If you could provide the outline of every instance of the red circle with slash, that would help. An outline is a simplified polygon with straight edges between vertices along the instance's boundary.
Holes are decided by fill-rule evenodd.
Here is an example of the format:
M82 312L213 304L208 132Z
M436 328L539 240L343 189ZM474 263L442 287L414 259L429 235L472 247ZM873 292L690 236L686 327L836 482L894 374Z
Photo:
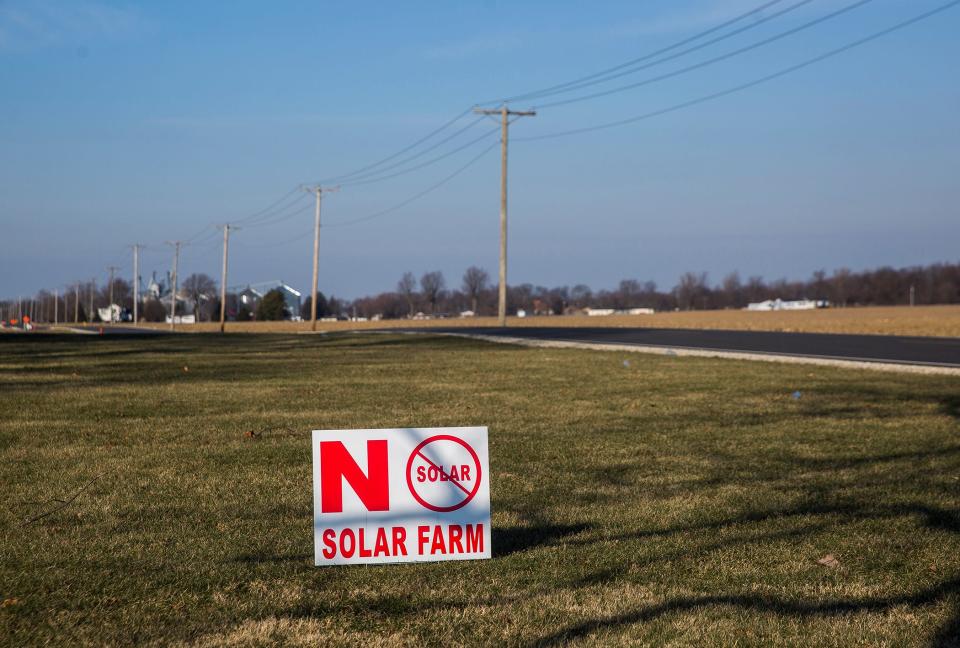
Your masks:
M461 508L471 501L478 492L481 480L481 469L479 457L472 447L460 438L450 435L441 434L430 437L422 441L412 452L407 463L406 476L408 487L415 500L427 509L438 512L450 512ZM469 490L461 483L462 477L455 477L445 471L427 456L423 451L428 445L443 441L452 442L461 446L468 452L473 462L474 472L473 487ZM441 506L430 502L422 495L418 493L414 484L413 472L414 464L417 458L422 459L431 469L436 471L442 482L450 483L451 487L463 493L463 499L451 505Z

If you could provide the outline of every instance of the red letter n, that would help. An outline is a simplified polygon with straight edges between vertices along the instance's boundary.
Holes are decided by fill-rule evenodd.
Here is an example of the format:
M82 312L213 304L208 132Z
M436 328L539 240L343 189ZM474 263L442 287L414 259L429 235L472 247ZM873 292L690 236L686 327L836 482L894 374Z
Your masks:
M342 494L343 478L347 481L369 511L382 511L389 510L389 491L387 445L387 440L367 440L367 455L368 459L367 474L364 473L342 443L338 441L321 441L320 448L321 510L324 513L343 512Z

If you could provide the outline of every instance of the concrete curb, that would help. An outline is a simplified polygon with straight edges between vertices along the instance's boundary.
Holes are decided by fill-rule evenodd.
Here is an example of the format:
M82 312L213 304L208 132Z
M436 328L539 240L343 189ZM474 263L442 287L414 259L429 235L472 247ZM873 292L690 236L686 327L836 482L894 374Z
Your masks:
M642 353L682 357L700 357L828 366L842 368L914 374L960 376L960 368L927 365L884 362L826 357L733 351L645 345L591 343L553 340L533 340L525 338L444 332L443 335L479 340L496 343L542 348L559 348Z

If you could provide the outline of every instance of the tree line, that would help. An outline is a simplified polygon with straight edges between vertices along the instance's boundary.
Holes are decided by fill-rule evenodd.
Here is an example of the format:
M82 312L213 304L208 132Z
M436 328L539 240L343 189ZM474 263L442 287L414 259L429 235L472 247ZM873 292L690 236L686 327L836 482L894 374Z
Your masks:
M508 286L507 297L509 314L522 310L531 315L560 314L595 308L622 310L647 307L656 310L700 310L745 308L748 304L772 299L795 300L808 299L827 302L833 307L960 303L960 264L937 263L929 265L896 269L887 267L857 272L842 267L829 274L820 269L805 280L766 280L757 275L743 279L736 271L712 284L706 272L683 274L672 288L661 290L653 280L623 279L615 288L595 290L584 284L553 287L525 284ZM357 299L347 304L353 313L365 317L401 318L418 315L457 315L468 310L479 315L495 315L497 308L497 287L485 270L474 266L464 271L459 285L449 288L441 271L427 272L418 279L411 273L405 273L398 282L395 290Z
M653 280L623 279L615 288L595 290L584 284L553 287L524 284L508 286L508 312L515 315L520 309L531 315L572 313L587 308L677 310L699 310L744 308L750 303L779 298L785 300L809 299L826 301L833 307L951 304L960 303L960 263L937 263L903 268L884 267L857 272L842 267L831 273L819 269L806 280L767 280L755 275L744 280L736 271L712 284L707 273L686 272L671 289L661 290ZM495 315L497 307L497 287L486 270L472 265L463 273L458 284L450 287L441 271L426 272L418 278L411 272L403 273L394 290L350 300L318 294L318 317L355 317L393 319L422 316L457 316L468 311L478 315ZM36 321L73 321L75 313L80 321L99 321L97 310L112 302L127 310L133 310L133 291L130 282L116 277L112 284L79 283L79 290L66 290L57 295L44 289L28 299L0 301L0 320L17 317L21 309ZM181 285L180 298L191 303L199 322L219 319L219 290L216 281L202 272L188 276ZM285 319L293 316L279 293L263 299L252 313L239 304L237 293L227 293L227 309L230 319ZM146 321L164 321L169 305L147 295L140 305L140 317ZM310 318L310 296L301 302L300 317Z

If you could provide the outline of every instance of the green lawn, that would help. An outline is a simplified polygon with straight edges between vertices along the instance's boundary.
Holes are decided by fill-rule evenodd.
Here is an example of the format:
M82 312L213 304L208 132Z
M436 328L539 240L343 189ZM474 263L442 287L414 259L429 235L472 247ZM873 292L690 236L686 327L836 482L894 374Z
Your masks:
M225 337L198 335L136 339L0 335L0 450L4 495L0 515L0 640L4 645L178 643L203 646L325 643L511 645L658 643L689 645L957 645L960 628L960 379L721 360L511 347L442 337L377 335L237 335ZM455 563L334 568L312 567L311 428L486 425L490 430L494 560Z

